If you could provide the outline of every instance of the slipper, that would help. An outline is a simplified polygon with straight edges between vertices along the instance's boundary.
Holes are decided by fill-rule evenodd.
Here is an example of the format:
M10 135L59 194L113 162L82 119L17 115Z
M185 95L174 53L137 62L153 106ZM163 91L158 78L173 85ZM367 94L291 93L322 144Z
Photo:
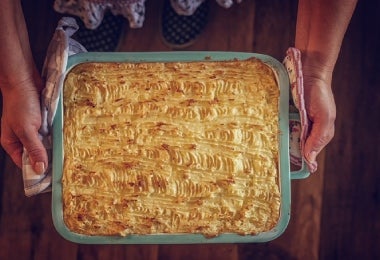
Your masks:
M117 16L107 12L105 14L101 24L95 29L87 29L84 24L81 20L78 21L79 29L72 38L80 43L90 52L112 52L117 50L120 41L123 35L125 21L124 17L119 15Z
M165 0L161 15L160 27L160 31L162 38L163 42L168 46L172 48L177 49L185 48L193 44L198 36L202 33L207 24L208 20L209 7L207 1L203 2L196 10L192 15L178 15L171 5L170 0Z

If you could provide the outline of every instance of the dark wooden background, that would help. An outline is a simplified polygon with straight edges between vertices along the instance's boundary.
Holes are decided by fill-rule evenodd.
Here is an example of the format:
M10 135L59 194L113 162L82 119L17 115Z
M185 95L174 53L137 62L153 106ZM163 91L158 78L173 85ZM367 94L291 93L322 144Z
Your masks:
M281 237L271 242L258 244L196 245L79 245L64 240L54 229L51 216L51 194L44 194L29 198L24 197L21 174L0 148L0 259L242 259L380 259L380 155L379 151L380 103L380 1L359 1L358 5L345 38L333 80L337 107L336 136L319 158L319 171L305 180L292 181L292 211L289 226ZM188 50L242 51L264 53L281 60L286 49L293 44L294 39L297 1L267 0L247 0L229 10L224 10L211 1L210 21L201 37ZM44 0L24 1L25 13L29 28L32 48L37 64L41 68L47 46L60 15L51 10L52 1ZM171 50L162 43L159 32L159 12L161 0L148 0L147 5L147 16L144 28L135 30L126 29L119 51L154 51Z

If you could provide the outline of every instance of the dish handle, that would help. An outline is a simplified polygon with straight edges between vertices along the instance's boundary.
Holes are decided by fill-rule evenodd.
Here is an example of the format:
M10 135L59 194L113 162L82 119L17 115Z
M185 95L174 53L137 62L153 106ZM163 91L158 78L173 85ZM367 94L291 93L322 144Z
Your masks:
M299 113L289 113L289 147L290 169L291 167L290 175L291 179L303 179L309 177L310 173L304 158L303 157L300 143L301 127L301 121Z

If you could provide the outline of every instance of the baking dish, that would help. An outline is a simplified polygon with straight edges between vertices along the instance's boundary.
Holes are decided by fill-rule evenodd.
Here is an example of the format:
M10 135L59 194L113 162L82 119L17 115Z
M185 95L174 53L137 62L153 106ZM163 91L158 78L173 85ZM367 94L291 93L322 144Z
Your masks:
M65 225L63 219L62 188L62 184L61 180L64 154L63 153L63 114L62 103L60 99L53 125L53 147L52 216L55 227L60 234L65 238L73 242L79 243L100 244L180 244L203 243L238 243L265 242L274 239L283 233L286 228L290 218L290 205L291 201L290 188L290 182L293 175L298 178L307 174L305 167L295 173L290 173L289 150L289 80L286 70L280 62L269 56L261 54L233 52L153 52L149 53L83 53L74 55L69 57L66 72L78 64L86 62L164 62L179 61L183 62L192 61L204 61L208 60L219 61L237 59L257 58L267 64L274 70L278 80L280 90L279 113L279 126L280 132L279 141L279 151L280 157L279 164L281 201L280 218L277 224L272 230L255 235L222 234L213 238L207 238L200 234L166 234L144 235L130 235L125 237L117 236L88 236L71 232Z

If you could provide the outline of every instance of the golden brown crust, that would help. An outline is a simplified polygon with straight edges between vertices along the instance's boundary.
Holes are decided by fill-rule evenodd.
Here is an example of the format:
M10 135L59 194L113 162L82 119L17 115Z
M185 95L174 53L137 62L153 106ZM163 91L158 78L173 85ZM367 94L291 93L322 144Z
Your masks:
M63 186L63 214L65 223L71 231L88 235L113 235L175 233L201 233L207 236L214 236L224 233L255 234L272 229L278 223L280 207L280 195L278 161L278 107L279 91L275 76L270 67L255 59L249 59L244 61L148 63L85 63L78 65L68 73L64 86L64 157Z

